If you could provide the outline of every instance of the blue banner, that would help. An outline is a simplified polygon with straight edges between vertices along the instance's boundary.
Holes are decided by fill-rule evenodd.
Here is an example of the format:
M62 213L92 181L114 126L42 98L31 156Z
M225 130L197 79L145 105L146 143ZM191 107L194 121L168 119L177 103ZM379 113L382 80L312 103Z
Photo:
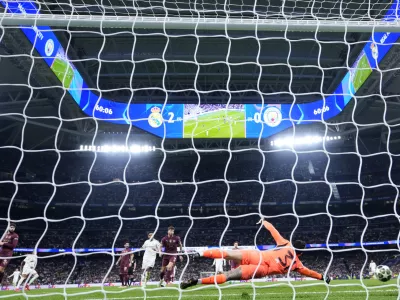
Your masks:
M71 248L38 248L37 251L39 253L81 253L104 252L112 252L112 248L75 248L74 250ZM362 246L390 245L396 245L398 240L392 240L390 241L364 242ZM328 247L360 247L362 243L358 242L354 242L350 243L330 243ZM309 248L327 248L327 244L307 244L306 247ZM261 245L256 247L260 250L267 250L272 249L276 247L276 245ZM17 252L33 252L35 248L15 248L14 251ZM129 248L133 252L144 251L143 249L139 248ZM121 252L125 248L114 248L115 253ZM218 246L209 246L206 248L218 248ZM186 247L189 248L198 248L196 247ZM250 247L249 245L244 247Z
M275 134L295 125L306 124L327 120L336 116L341 112L368 78L373 70L378 69L381 61L399 38L400 33L380 32L374 33L364 47L351 69L347 73L333 94L317 101L302 104L256 105L258 104L232 105L204 104L206 105L180 104L165 105L155 104L128 104L105 99L93 93L83 79L80 73L66 55L65 51L49 26L35 26L27 27L21 26L21 29L37 51L86 115L109 122L121 124L131 124L159 137L174 138L265 138ZM7 12L19 14L40 14L34 2L17 1L13 2L1 1ZM399 0L395 0L385 15L384 20L393 21L398 18L399 6Z

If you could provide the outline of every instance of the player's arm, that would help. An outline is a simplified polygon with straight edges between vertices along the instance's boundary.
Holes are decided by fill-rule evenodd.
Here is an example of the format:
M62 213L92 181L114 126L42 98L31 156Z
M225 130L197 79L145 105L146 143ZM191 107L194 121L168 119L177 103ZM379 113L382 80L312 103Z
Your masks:
M162 249L161 251L162 246L161 243L158 242L157 247L157 251L159 254L160 259L162 256Z
M330 282L330 278L328 277L325 278L323 275L313 270L307 268L303 266L303 267L295 269L295 271L305 276L313 278L320 280L324 280L328 285Z
M134 257L134 256L133 252L130 257L130 264L133 265L133 268L135 271L136 267L136 261Z
M181 250L180 251L182 254L184 251L183 246L181 242L181 240L179 237L179 246ZM181 255L179 256L181 263L183 260L183 256Z
M216 263L216 259L214 259L213 262L212 266L214 266Z
M20 271L22 275L22 271L24 266L26 262L26 257L21 263L20 270Z
M266 229L270 232L275 241L278 246L283 246L289 243L289 241L282 237L280 234L273 225L269 222L262 219L256 224L258 224L262 223Z
M9 276L6 278L10 278L14 276L14 273Z
M146 249L147 245L147 239L142 246L141 249Z
M164 256L163 255L163 252L161 250L161 246L164 247L164 251L166 248L166 241L165 236L164 239L163 237L161 241L160 252L160 257Z
M15 248L16 248L16 247L18 243L18 237L13 237L12 241L9 243L2 243L2 246L8 248L12 250Z
M117 261L116 264L116 266L118 266L122 256L120 256Z

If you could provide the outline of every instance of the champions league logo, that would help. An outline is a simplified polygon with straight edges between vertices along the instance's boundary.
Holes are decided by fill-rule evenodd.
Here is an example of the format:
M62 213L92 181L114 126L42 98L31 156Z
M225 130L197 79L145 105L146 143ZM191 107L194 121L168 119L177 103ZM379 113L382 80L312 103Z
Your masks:
M162 116L160 112L161 111L159 107L155 107L151 108L151 110L152 113L149 115L148 120L149 125L154 128L157 128L161 126L163 122L163 120Z
M375 59L379 58L378 57L378 48L376 44L375 43L371 43L371 47L370 45L372 56Z
M267 108L264 113L264 120L267 125L271 127L275 127L279 125L281 123L282 119L282 114L280 110L276 107L272 106Z

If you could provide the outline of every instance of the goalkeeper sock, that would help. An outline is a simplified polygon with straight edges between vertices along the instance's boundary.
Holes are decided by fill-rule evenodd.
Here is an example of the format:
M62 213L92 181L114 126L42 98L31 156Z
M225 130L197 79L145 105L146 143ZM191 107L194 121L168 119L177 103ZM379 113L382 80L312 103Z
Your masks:
M215 249L211 250L206 250L201 253L202 252L199 252L200 256L202 256L208 258L218 259L227 257L228 256L227 251L222 250L218 249Z
M226 282L227 280L227 278L225 274L219 274L221 275L212 276L205 278L199 279L199 283L202 284L215 284L213 283L221 284Z
M164 278L165 272L160 272L160 280L163 280Z

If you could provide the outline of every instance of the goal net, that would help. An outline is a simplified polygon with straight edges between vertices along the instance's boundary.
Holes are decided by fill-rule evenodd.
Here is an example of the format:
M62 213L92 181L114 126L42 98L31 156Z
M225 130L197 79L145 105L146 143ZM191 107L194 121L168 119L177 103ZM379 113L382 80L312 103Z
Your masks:
M398 136L400 98L399 65L399 1L324 0L152 1L109 0L105 1L26 0L22 1L0 1L0 217L3 242L10 243L9 224L16 223L19 238L12 257L7 256L12 246L2 245L0 272L4 274L0 298L15 297L12 274L32 251L39 259L36 267L39 277L19 285L26 298L26 283L45 296L66 298L72 293L75 299L181 297L260 298L284 295L288 298L306 294L313 299L331 297L339 299L348 297L398 299L399 223L398 204L400 169ZM228 259L221 268L236 285L217 285L188 294L176 284L189 279L217 275L211 259L192 260L193 252L218 247L230 252L234 248L272 252L277 245L269 230L256 222L265 217L289 242L304 241L307 247L295 261L290 253L270 262L282 266L282 272L245 276L244 271L234 271L240 263ZM142 268L145 264L143 245L151 232L160 242L172 224L182 241L183 250L178 255L171 285L150 291L142 286ZM331 281L311 281L297 272L301 267L299 262ZM124 257L121 253L126 243L136 262L136 269L115 264ZM389 267L392 279L384 282L376 278L372 262ZM158 257L149 276L149 284L159 284L162 261ZM129 279L131 289L122 292L116 288Z

